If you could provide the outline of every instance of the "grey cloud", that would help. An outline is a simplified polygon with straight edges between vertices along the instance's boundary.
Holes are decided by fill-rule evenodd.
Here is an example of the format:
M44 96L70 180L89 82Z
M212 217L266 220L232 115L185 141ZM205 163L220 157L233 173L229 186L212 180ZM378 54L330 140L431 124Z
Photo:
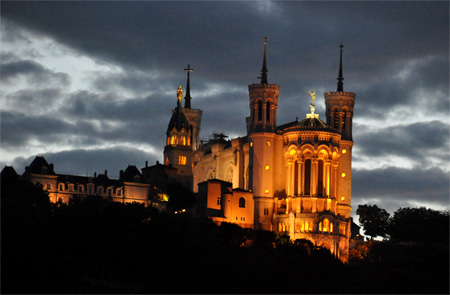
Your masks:
M420 122L408 125L401 125L388 127L377 131L367 131L365 128L359 131L355 128L354 138L360 150L360 154L366 157L382 157L386 155L395 155L409 158L412 162L416 162L418 165L427 163L427 158L432 157L442 160L448 159L449 141L449 125L439 121L432 121L430 122Z
M358 204L360 200L375 199L382 203L385 202L394 201L400 205L407 202L435 203L443 207L449 207L449 173L437 168L424 169L420 168L407 169L391 167L372 170L360 170L355 169L352 173L352 199Z
M37 85L39 85L43 83L54 82L62 86L66 86L70 83L69 76L65 73L55 73L47 69L40 64L34 61L30 60L23 60L19 61L11 62L1 65L0 72L1 79L3 83L10 83L19 76L25 76L30 83Z
M52 88L46 88L42 89L25 89L12 93L8 94L3 98L5 107L9 110L20 112L26 114L34 113L42 111L43 112L50 113L53 108L55 103L62 100L62 89Z

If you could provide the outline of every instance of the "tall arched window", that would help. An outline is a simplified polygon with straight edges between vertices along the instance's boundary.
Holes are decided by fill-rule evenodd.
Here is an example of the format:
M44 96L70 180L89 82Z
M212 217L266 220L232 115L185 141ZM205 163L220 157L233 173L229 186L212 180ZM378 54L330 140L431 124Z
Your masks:
M329 228L329 221L326 217L323 221L323 228L322 226L323 232L328 232Z
M342 130L344 131L346 128L346 124L347 112L345 109L343 113L342 124Z
M269 122L270 122L270 115L271 111L270 106L270 102L267 102L266 105L266 121Z
M333 127L336 129L338 129L339 125L339 113L337 109L334 112L333 119L334 117L334 122Z
M171 145L177 145L178 143L178 139L176 135L173 135L171 138Z
M261 122L262 120L262 101L258 101L258 122Z
M308 158L305 162L305 166L304 183L305 188L304 186L305 195L310 195L310 189L311 171L311 160L309 159Z
M323 160L319 160L318 163L318 195L321 196L323 195Z
M240 199L239 197L239 207L241 208L245 208L246 203L245 198L241 197Z
M186 138L187 137L183 136L181 138L181 143L184 147L186 144Z

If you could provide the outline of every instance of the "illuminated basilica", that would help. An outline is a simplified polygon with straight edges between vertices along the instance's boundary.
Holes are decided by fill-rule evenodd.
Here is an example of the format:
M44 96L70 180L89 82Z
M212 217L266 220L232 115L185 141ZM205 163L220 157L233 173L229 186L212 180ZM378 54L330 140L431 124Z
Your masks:
M343 91L342 58L342 44L341 48L337 90L324 93L326 110L325 123L315 112L315 92L308 92L311 96L310 113L301 121L297 120L283 125L277 125L277 111L280 86L268 82L266 62L266 44L265 40L260 83L249 85L249 115L246 119L247 135L229 140L222 134L216 134L207 142L200 142L199 138L202 110L191 108L189 66L188 71L184 108L182 104L181 85L178 90L178 100L166 132L167 140L164 150L164 164L177 168L179 180L198 193L198 212L213 219L217 223L226 222L235 223L243 227L269 230L277 233L285 232L293 239L308 239L316 245L328 248L331 252L345 261L348 255L351 221L351 202L352 122L355 99L355 93Z
M36 157L21 177L35 183L40 182L48 192L51 202L67 202L75 195L101 195L123 203L134 202L148 203L152 188L156 189L160 185L167 186L177 181L198 194L196 213L210 218L218 224L224 222L237 224L242 227L268 230L277 233L287 233L292 240L307 239L316 245L325 247L342 260L347 261L351 228L351 185L352 171L351 167L353 140L352 135L352 122L355 99L355 93L343 91L342 58L342 49L341 45L337 91L324 93L326 110L325 123L315 112L315 91L309 93L311 97L310 111L303 120L277 126L277 111L280 86L268 82L266 62L266 43L265 39L260 83L249 85L249 115L246 119L247 136L229 139L224 134L214 134L208 142L200 142L202 111L191 107L190 85L190 65L187 69L187 83L183 106L183 91L180 86L177 91L177 105L173 111L166 132L166 144L164 148L164 163L141 168L142 174L134 165L121 172L118 180L110 179L106 173L87 177L58 174L53 171L53 164L48 164L43 157ZM13 167L5 167L5 174Z

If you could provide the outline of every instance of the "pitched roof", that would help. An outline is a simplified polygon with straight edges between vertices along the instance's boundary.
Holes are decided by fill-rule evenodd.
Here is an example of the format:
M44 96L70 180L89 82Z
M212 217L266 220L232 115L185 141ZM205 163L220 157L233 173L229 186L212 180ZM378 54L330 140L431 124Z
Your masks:
M55 175L53 168L53 164L48 164L44 157L40 156L36 156L35 158L30 165L25 167L25 171L24 174L29 174L33 173L34 174Z

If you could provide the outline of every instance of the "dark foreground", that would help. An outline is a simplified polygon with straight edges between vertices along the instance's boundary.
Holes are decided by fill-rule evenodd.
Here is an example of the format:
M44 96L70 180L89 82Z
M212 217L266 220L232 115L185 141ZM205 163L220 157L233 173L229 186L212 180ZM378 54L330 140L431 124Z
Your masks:
M123 205L98 198L76 199L69 205L52 205L36 190L30 195L28 187L26 196L17 191L14 198L2 195L2 274L1 281L2 293L319 293L449 293L449 252L448 243L397 243L381 242L369 245L367 255L362 259L353 258L348 264L343 264L324 249L316 248L304 241L291 242L284 236L274 236L271 232L243 230L236 226L227 224L218 227L208 220L195 218L188 215L174 215L157 213L138 204Z

